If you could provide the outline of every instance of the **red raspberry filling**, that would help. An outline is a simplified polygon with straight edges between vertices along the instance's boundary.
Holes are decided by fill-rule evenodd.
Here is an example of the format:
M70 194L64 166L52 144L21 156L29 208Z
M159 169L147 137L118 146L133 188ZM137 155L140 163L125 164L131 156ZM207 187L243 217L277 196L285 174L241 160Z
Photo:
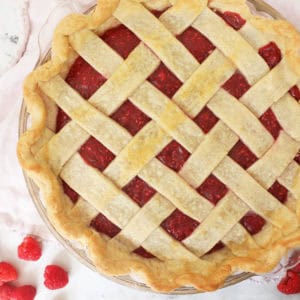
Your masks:
M183 33L178 36L177 35L178 40L182 42L182 43L198 61L200 63L201 63L215 50L215 46L202 34L194 28L190 27L190 28L186 29Z
M104 215L100 213L91 221L90 226L92 227L97 231L105 234L112 238L118 234L121 230L121 229L104 216Z
M72 189L66 182L62 181L63 188L64 192L71 200L75 205L78 200L79 196L77 192Z
M155 18L159 18L166 10L151 10L151 13L157 17Z
M259 53L264 59L267 63L269 65L270 69L274 68L275 66L279 64L282 59L282 56L281 51L278 47L274 42L270 42L270 43L259 49Z
M169 216L169 217L162 222L161 226L171 235L177 240L180 241L186 238L198 227L199 223L199 222L182 213L182 212L177 209Z
M136 254L145 258L152 258L156 257L154 256L142 247L140 247L136 249L133 252Z
M157 157L160 161L171 169L172 169L177 172L181 169L186 161L190 155L190 153L182 146L177 142L173 140L173 141L166 146L157 156Z
M85 161L85 162L93 167L98 169L101 171L103 171L115 157L113 153L97 140L93 137L90 137L84 145L80 148L79 152L82 157Z
M275 115L271 109L268 109L260 118L261 123L262 123L275 139L277 139L279 135L282 128L277 119Z
M229 25L234 29L237 30L239 30L246 24L246 20L242 18L239 14L234 12L227 11L223 13L219 12L216 13L223 18L225 22Z
M220 200L225 196L228 191L227 187L219 180L213 175L210 175L197 189L200 195L201 195L207 199L213 204L216 205L218 202Z
M267 190L282 203L285 203L287 201L288 195L288 190L277 181Z
M194 119L194 121L203 131L206 134L214 127L219 120L208 107L205 107Z
M266 223L264 219L258 215L252 212L250 212L247 214L241 219L240 223L245 227L248 232L252 235L256 234L261 231L261 230L265 224Z
M58 132L71 120L69 116L60 108L58 110L56 122L56 132Z
M223 88L233 96L238 99L242 97L250 88L250 86L246 79L241 73L237 72L223 85Z
M247 169L254 163L257 161L257 158L247 146L241 141L239 141L231 150L229 153L229 156L241 166L242 168Z
M298 101L300 100L300 88L299 90L298 86L293 86L295 87L291 88L289 92L291 95L292 96Z
M99 88L101 86L105 83L106 80L107 79L100 74L89 64L80 56L74 63L71 68L65 81L74 89L85 99L89 99Z
M128 194L129 198L130 197L141 207L149 201L156 192L152 187L151 187L144 181L138 177L136 177L131 181L124 187L123 186L123 191Z
M132 51L137 47L140 42L139 38L127 28L123 25L119 26L106 31L102 36L101 34L101 39L104 41L121 56L125 59L129 56Z
M127 101L121 105L110 117L114 120L129 131L132 135L134 135L144 127L151 119L141 111L133 104L129 101Z
M162 62L155 71L148 77L148 81L153 84L156 88L166 95L167 97L172 98L179 88L181 87L182 83Z
M215 252L224 248L225 246L221 241L219 242L208 252L207 253L207 254L211 254Z

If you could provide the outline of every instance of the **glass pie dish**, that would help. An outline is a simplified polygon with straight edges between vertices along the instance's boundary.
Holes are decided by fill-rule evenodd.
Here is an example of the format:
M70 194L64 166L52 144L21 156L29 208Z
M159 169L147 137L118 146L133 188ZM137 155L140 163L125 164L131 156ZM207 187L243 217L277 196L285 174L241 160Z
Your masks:
M77 244L63 238L53 226L47 215L46 210L38 189L31 179L25 174L25 179L30 193L34 203L38 211L48 227L53 234L63 245L71 253L76 256L78 260L91 269L96 271L95 267L88 257L84 249L83 249ZM64 1L56 10L52 12L50 16L42 30L46 32L50 32L55 19L54 15L63 8L63 10L68 10L68 12L74 12L82 11L84 8L74 4L73 1ZM253 10L256 10L258 14L268 15L271 18L279 19L283 17L280 14L263 2L259 0L250 0L249 4ZM123 285L143 290L153 291L148 286L128 276L114 276L108 278ZM26 131L30 123L30 119L28 113L27 113L25 104L23 103L20 114L19 129L19 133L20 135ZM251 277L254 274L248 273L240 273L229 277L226 281L224 287L232 285ZM40 39L40 55L37 66L47 61L49 58L51 50L45 51L48 44ZM198 293L199 291L191 287L182 287L184 288L177 289L169 294L187 294ZM93 9L93 5L85 11L88 13ZM43 37L43 34L39 35Z

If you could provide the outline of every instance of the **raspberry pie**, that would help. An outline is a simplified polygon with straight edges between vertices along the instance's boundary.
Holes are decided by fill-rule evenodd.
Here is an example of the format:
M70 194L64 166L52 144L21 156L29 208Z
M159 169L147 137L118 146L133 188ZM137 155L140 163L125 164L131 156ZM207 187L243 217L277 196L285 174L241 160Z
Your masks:
M49 216L57 230L70 240L78 241L85 246L90 257L100 271L110 275L135 274L155 290L167 291L190 284L200 290L213 290L219 288L230 274L239 271L262 273L272 270L287 250L300 245L300 156L298 152L300 147L300 36L294 27L284 21L276 21L252 15L245 0L152 0L146 1L124 0L100 0L94 12L88 16L72 15L65 18L55 30L52 51L52 59L32 72L25 81L24 92L26 103L32 119L32 127L20 139L18 149L20 164L40 187Z

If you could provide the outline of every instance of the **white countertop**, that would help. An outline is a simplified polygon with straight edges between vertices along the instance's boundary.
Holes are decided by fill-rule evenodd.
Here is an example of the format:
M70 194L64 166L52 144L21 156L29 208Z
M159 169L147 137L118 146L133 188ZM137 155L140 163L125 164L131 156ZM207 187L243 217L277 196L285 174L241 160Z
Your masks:
M55 6L64 1L58 0L29 0L29 10L31 26L30 39L25 54L17 65L0 77L0 131L2 166L0 172L0 260L8 261L17 266L20 272L19 284L31 284L36 286L38 291L36 300L71 300L94 299L117 300L121 299L128 300L134 299L151 300L175 299L179 296L170 296L141 292L116 284L86 268L77 261L55 240L51 236L36 212L25 187L24 180L15 155L15 146L17 139L18 118L22 97L21 87L24 77L34 66L38 56L37 39L38 34L48 15ZM296 295L287 297L277 291L275 282L267 283L257 283L250 279L234 286L211 293L196 295L180 296L181 299L200 299L207 300L214 299L229 300L241 299L246 300L250 299L275 300L284 299L299 300L300 296ZM17 245L21 242L24 233L35 233L44 238L43 243L43 257L37 262L25 262L18 260L16 253ZM54 263L60 264L69 271L70 279L68 286L63 289L55 291L49 291L43 285L43 272L45 265ZM12 16L7 13L3 14L4 4L13 3L22 7L27 0L0 0L0 32L2 23L7 25L8 37L15 36L22 38L22 29L17 22L11 22ZM300 30L300 0L266 0L273 4L286 16L297 24ZM0 49L5 50L7 54L16 53L21 49L13 50L15 38L9 39L13 44L1 45ZM4 55L0 55L0 70L5 61ZM34 226L27 226L30 222L29 217L34 219ZM15 231L10 230L13 226ZM6 55L9 60L10 55Z

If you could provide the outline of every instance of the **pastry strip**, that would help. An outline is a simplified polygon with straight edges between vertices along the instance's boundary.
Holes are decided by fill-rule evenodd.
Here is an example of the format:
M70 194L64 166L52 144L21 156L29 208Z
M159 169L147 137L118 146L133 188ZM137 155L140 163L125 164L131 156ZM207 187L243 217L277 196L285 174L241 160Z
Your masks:
M156 124L155 122L150 122L140 131L135 136L127 145L109 165L104 171L103 173L116 183L117 183L119 187L123 187L139 173L148 163L154 157L171 141L171 138L164 133ZM147 140L147 143L144 142Z
M212 97L228 79L232 76L236 69L234 65L218 50L214 50L212 54L208 57L192 75L176 93L173 98L174 102L190 116L195 117L202 110Z
M183 177L189 184L195 188L199 187L202 182L208 177L228 153L231 149L239 140L238 136L226 125L221 121L219 121L210 132L206 135L204 140L199 146L191 155L182 168L179 172L179 175ZM214 155L211 155L212 148L214 151Z
M124 227L134 215L138 212L139 208L137 204L133 201L100 172L96 169L91 167L84 162L80 155L76 153L65 165L60 175L63 180L70 186L74 188L76 192L90 203L94 207L114 223L120 227ZM123 214L119 214L121 210Z
M296 185L295 184L295 180L300 173L300 168L298 164L294 161L292 161L283 173L278 179L279 184L280 183L288 189L293 195L296 199L300 199L300 195L299 190L298 190Z
M273 137L271 135L256 117L255 115L250 112L247 108L233 97L223 90L219 90L217 94L212 98L208 104L208 106L219 119L223 120L224 123L234 131L251 150L256 156L260 157L270 148L274 141Z
M228 57L245 76L249 83L252 84L256 82L259 78L263 76L269 71L269 67L260 55L256 51L241 35L228 25L216 14L207 7L192 25L207 37L221 51Z
M133 32L146 44L179 79L184 82L189 78L192 72L196 70L199 64L189 51L185 48L159 20L144 7L140 4L126 0L120 0L120 3L117 9L114 13L114 16L130 29Z
M300 144L291 138L282 130L278 138L270 149L261 159L256 162L247 170L250 175L255 179L266 189L268 189L284 171L296 155L299 149ZM276 164L273 163L276 162Z
M188 0L190 1L182 0L177 0L172 7L171 7L158 18L170 32L174 35L178 35L188 28L200 14L207 5L207 0L200 1L198 0Z
M128 57L113 74L94 94L89 100L92 104L103 112L108 115L118 109L121 105L154 71L158 67L160 60L155 56L151 50L141 43L140 45L133 50Z
M288 65L287 59L283 58L281 62L264 77L260 80L240 98L240 102L244 104L259 118L271 105L277 101L288 92L290 88L298 82L299 78L291 69Z
M237 195L255 211L269 221L275 226L285 230L286 232L290 232L296 229L298 225L298 223L296 215L283 205L268 192L257 183L252 177L230 158L226 157L215 170L214 174L232 190Z
M173 205L169 201L159 194L157 193L149 200L129 222L122 230L118 235L113 238L117 240L123 244L127 247L128 251L132 251L138 247L136 246L142 245L145 239L149 237L160 225L162 220L166 219L175 209Z
M157 123L157 125L174 138L190 152L194 151L202 141L203 137L203 132L177 105L148 82L144 82L130 97L130 100L141 110Z
M272 109L276 116L280 124L285 131L293 138L297 141L300 142L300 108L299 104L293 97L288 94L287 94L275 103L273 104Z
M107 78L111 77L113 74L119 67L122 64L123 60L119 55L100 38L96 34L89 30L85 29L77 32L70 36L70 42L72 46L76 51L81 56L102 75Z
M247 212L249 209L248 205L240 201L236 195L230 192L219 201L216 207L212 210L208 216L195 230L190 236L183 241L184 245L185 245L195 254L200 257L210 250L215 244L229 233L232 227L234 227L239 221ZM244 234L240 242L242 242L248 234Z
M147 165L139 174L139 177L146 181L160 193L170 201L180 210L191 217L200 222L202 222L211 210L213 205L201 196L173 171L155 159L150 162Z
M82 98L79 94L68 85L65 82L59 75L46 82L39 84L44 93L50 97L81 127L89 133L89 134L102 141L105 146L113 151L111 152L117 153L130 141L131 135L122 127Z

